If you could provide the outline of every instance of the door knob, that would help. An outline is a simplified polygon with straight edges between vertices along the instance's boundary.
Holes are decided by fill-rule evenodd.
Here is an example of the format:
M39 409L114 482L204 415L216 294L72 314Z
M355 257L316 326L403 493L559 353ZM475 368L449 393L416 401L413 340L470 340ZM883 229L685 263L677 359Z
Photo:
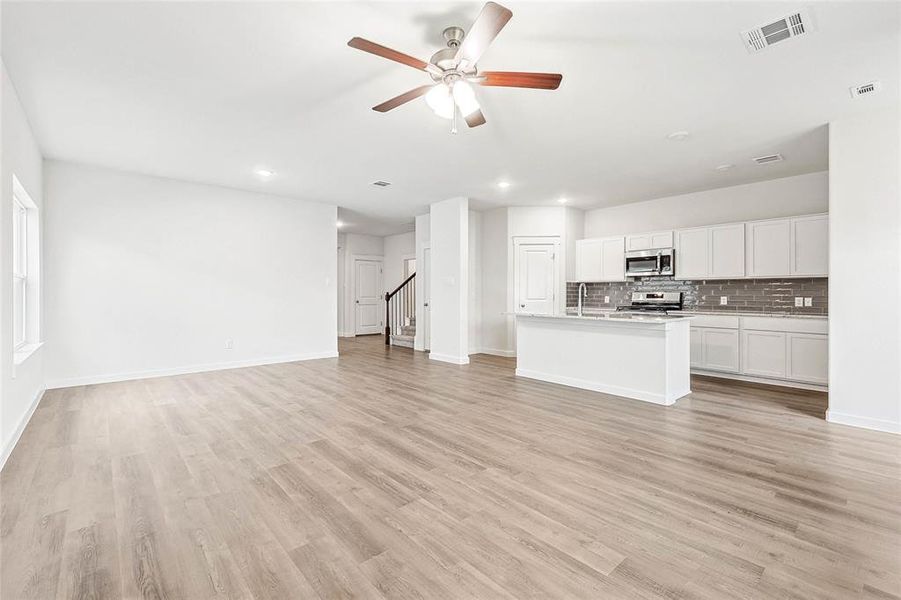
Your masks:
M524 304L520 304L521 309L522 308L525 308L526 305Z

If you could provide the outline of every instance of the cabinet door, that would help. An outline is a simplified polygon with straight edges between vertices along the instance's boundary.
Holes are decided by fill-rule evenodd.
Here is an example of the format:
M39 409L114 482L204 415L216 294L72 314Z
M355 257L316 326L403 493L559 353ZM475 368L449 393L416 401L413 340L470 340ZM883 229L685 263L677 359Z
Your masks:
M602 272L601 281L626 281L625 272L624 237L613 237L601 239Z
M825 214L816 216L795 218L791 220L792 245L791 243L791 274L799 276L828 276L828 218Z
M702 339L704 355L704 368L720 371L737 373L740 367L739 360L739 330L717 329L702 329Z
M745 227L743 223L709 227L709 246L710 250L709 277L714 278L739 278L745 276Z
M650 248L670 248L674 246L673 231L662 231L660 232L654 232L650 234Z
M602 250L602 240L598 239L588 239L576 241L576 251L575 280L582 282L600 281L603 279Z
M691 327L690 330L690 367L695 368L704 368L703 337L703 328Z
M765 377L786 378L786 334L782 332L756 331L741 331L742 347L741 356L742 374Z
M634 235L630 235L626 237L626 251L646 250L651 248L651 239L650 234L638 234Z
M791 219L786 219L751 222L747 223L746 255L747 263L747 277L756 277L787 276L791 274Z
M813 383L826 384L828 380L828 336L820 334L788 333L788 344L787 379Z
M696 228L690 229L675 231L675 247L676 251L675 262L675 274L678 279L703 279L708 277L709 253L709 236L708 228Z

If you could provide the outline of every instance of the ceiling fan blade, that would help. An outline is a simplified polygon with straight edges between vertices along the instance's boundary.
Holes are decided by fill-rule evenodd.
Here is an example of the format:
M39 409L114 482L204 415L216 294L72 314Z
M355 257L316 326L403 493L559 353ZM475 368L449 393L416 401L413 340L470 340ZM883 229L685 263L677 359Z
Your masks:
M398 107L427 93L435 85L424 85L406 92L378 105L372 108L374 110L383 113Z
M515 87L541 89L554 90L558 88L562 79L562 74L546 73L510 72L496 72L486 71L478 74L478 77L472 79L473 82L484 86Z
M480 109L479 109L465 117L464 118L468 126L471 128L477 127L486 123L486 119Z
M488 47L512 16L512 11L494 2L487 2L470 29L466 34L455 56L456 63L464 69L475 65Z
M366 52L421 70L441 75L442 71L438 67L432 64L392 49L359 37L354 37L348 42L348 46Z

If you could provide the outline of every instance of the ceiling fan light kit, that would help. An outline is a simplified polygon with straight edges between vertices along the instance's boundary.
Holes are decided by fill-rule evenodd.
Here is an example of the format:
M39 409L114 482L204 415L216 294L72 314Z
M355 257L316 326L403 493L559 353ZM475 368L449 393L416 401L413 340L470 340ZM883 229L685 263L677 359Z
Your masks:
M386 112L425 95L425 103L439 116L453 121L452 133L456 133L456 117L459 112L470 128L480 126L486 122L472 84L490 87L514 87L553 90L558 89L563 75L550 73L506 72L479 72L476 65L478 61L498 34L512 17L510 10L494 2L487 2L467 34L462 28L455 26L444 29L443 33L447 46L433 54L428 63L392 49L355 36L348 42L349 46L414 68L428 73L434 82L430 85L425 85L406 92L374 107L375 111Z

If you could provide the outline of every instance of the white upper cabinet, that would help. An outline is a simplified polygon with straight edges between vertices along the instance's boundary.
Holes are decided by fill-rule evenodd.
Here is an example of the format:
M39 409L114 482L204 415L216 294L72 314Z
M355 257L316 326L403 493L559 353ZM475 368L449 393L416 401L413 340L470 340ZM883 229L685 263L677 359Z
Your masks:
M680 279L697 279L740 278L745 276L745 258L744 223L679 230L675 232L676 264L676 277Z
M588 282L625 281L624 262L624 236L581 240L576 241L576 266L575 281Z
M602 239L586 239L576 241L575 276L575 280L580 281L600 281L603 275Z
M710 227L710 278L740 278L745 276L745 227L743 223L733 224Z
M673 230L652 232L630 235L626 237L626 251L631 251L644 250L656 248L669 248L674 246L673 241Z
M810 216L750 222L746 224L746 264L748 277L828 277L828 215L815 215Z
M816 215L808 217L798 217L791 220L792 233L791 274L797 276L828 276L828 215Z
M785 219L775 220L748 222L746 228L746 272L748 277L775 277L790 275L791 233L791 219Z
M705 279L709 277L710 269L710 250L709 227L687 229L675 231L675 276L679 279Z

